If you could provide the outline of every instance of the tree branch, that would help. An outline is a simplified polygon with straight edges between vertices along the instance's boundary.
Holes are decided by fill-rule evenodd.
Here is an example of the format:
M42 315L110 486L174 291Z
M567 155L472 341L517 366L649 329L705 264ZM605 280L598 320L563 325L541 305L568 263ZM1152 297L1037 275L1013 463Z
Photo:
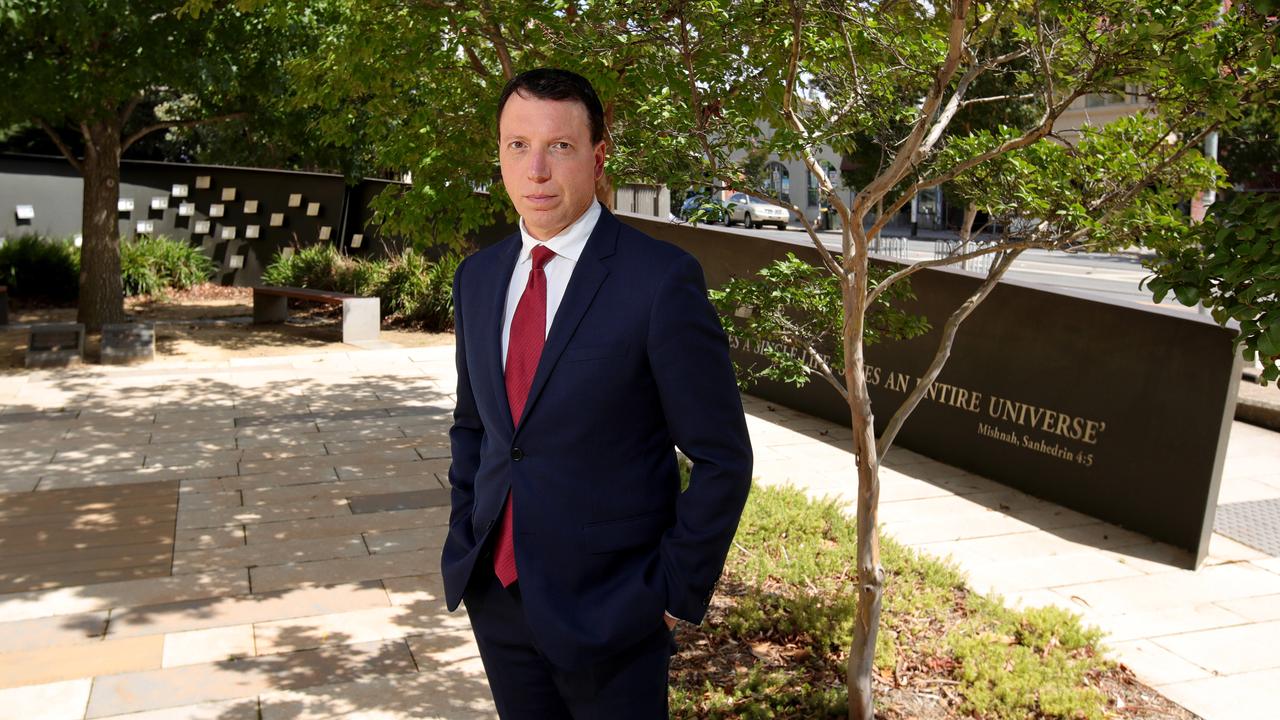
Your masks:
M937 350L930 365L915 387L890 419L885 430L876 443L877 454L882 461L904 423L925 396L942 370L950 354L956 334L961 324L991 292L1022 250L1014 250L1002 258L992 266L985 281L951 315L943 327Z
M498 57L505 79L510 80L515 76L514 65L501 29L493 18L494 12L491 2L483 2L486 35L493 45Z
M912 167L919 162L918 151L942 100L942 95L954 76L965 53L965 22L970 4L969 0L952 0L951 5L947 55L943 63L937 70L924 100L918 117L911 132L905 140L891 165L863 188L855 198L852 213L857 218L863 217L870 206L880 199L894 186L904 178Z
M122 110L120 114L120 124L122 128L125 125L142 99L141 96L136 96L131 98Z
M1014 100L1023 100L1035 97L1035 93L1026 93L1015 95L1006 95L992 96L967 100L960 103L960 107L967 107L978 104L992 102L1000 102Z
M177 127L187 127L247 117L248 113L238 112L214 117L162 122L147 126L126 137L122 143L121 152L125 151L133 144L147 135L160 130Z
M869 233L873 235L879 232L897 212L920 190L935 187L953 179L968 169L999 156L1032 144L1047 136L1052 130L1054 122L1076 98L1084 93L1079 87L1062 101L1048 109L1038 125L1017 138L1009 140L994 148L957 163L948 170L925 180L913 184L904 191L876 221Z
M75 170L83 175L84 169L82 161L76 157L62 139L57 131L48 124L45 120L37 118L35 121L52 140L64 156L68 160Z

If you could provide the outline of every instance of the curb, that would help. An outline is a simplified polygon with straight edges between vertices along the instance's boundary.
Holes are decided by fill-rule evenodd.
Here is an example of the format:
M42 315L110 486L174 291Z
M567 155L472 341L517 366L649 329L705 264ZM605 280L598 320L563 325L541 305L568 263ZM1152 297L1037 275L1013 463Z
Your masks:
M1247 373L1240 382L1234 419L1275 431L1280 431L1280 389L1273 386L1264 387L1258 384L1255 378Z

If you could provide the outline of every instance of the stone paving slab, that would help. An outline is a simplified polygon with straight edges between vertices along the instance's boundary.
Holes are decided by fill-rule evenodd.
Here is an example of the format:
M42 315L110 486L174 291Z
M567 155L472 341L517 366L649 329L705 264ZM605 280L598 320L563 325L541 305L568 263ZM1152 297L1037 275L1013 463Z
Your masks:
M173 552L172 538L165 538L159 541L125 545L78 547L62 551L7 555L0 566L1 574L6 575L16 572L36 572L42 575L51 575L98 569L115 569L131 567L160 566L169 567Z
M430 490L441 488L434 475L413 475L401 477L386 477L343 481L323 482L252 489L246 489L239 492L246 507L267 504L324 498L351 497L401 491Z
M264 547L248 546L182 551L173 554L173 573L177 575L229 567L246 568L368 555L370 551L362 537L357 534L352 536L338 536L273 543Z
M375 608L258 623L253 625L254 642L258 655L313 648L336 643L359 643L377 640L394 640L413 635L424 635L444 630L469 631L470 626L464 615L450 613L441 606L427 607L423 603L382 608Z
M252 625L247 624L168 633L163 636L163 648L162 667L167 668L193 664L210 663L249 657L256 655Z
M163 577L99 584L85 587L23 592L0 595L0 623L59 615L77 614L125 606L153 604L163 602L249 594L248 576L244 570L227 570L173 577Z
M412 551L272 566L250 568L251 581L255 591L263 592L309 585L322 585L368 581L405 575L419 574L439 567L439 547Z
M147 670L161 667L163 652L164 638L160 636L104 640L98 643L60 646L0 654L0 667L6 668L0 676L0 688L34 685L133 671Z
M352 514L362 514L400 510L450 506L450 491L437 488L435 489L410 491L352 496L348 498Z
M22 720L78 720L84 718L93 681L92 677L46 684L24 686L0 690L0 707L20 709Z
M427 672L320 686L303 690L267 693L262 696L262 720L325 720L338 717L359 720L486 720L495 717L489 702L477 699L487 693L487 684L478 656L438 666Z
M173 633L250 624L278 619L303 617L389 606L391 602L379 582L368 582L321 587L297 587L275 592L262 591L238 596L215 596L196 600L120 607L113 611L107 637L127 637Z
M1199 714L1207 719L1226 718L1233 720L1271 720L1275 715L1277 688L1280 688L1280 670L1269 669L1262 671L1159 685L1157 689L1168 698Z
M351 510L344 498L323 498L309 501L294 501L286 505L219 508L210 510L195 510L183 513L177 517L177 529L182 530L233 525L249 525L296 519L324 518L351 515Z
M0 624L0 653L73 645L95 644L101 640L106 630L109 611L37 618Z
M1154 638L1154 642L1180 657L1195 658L1196 663L1216 675L1235 675L1276 668L1280 663L1277 659L1277 649L1280 645L1280 620L1222 628L1221 627Z
M374 514L327 518L308 521L288 521L261 524L247 527L247 544L254 545L297 539L311 538L381 530L392 530L431 527L447 527L449 513L447 508L428 508L417 510L393 511Z
M1159 685L1208 678L1214 676L1210 671L1183 658L1152 641L1143 639L1111 644L1107 646L1114 652L1116 659L1126 665L1153 685Z
M105 716L99 720L260 720L258 698L252 698L205 702L155 710L129 713L120 715Z
M329 682L416 672L412 656L403 641L394 641L335 646L282 654L96 677L85 717L90 718L212 701L251 697L266 691L312 687Z

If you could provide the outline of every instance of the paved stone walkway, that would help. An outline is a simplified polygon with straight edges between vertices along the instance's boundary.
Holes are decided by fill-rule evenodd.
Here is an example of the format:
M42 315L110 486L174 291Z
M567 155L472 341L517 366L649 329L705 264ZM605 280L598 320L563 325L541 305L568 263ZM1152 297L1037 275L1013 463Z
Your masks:
M492 718L493 709L465 616L445 613L437 567L447 514L447 437L455 378L451 347L322 354L194 366L99 367L0 376L0 718L46 719L217 720L296 718ZM1273 717L1280 693L1280 561L1215 535L1211 560L1196 574L1168 565L1178 551L900 449L893 451L883 474L884 531L916 547L957 558L979 589L1001 592L1015 602L1069 606L1110 632L1113 646L1147 682L1209 719ZM760 483L797 482L815 495L852 496L847 430L747 397ZM1280 497L1280 435L1237 423L1233 430L1222 501Z

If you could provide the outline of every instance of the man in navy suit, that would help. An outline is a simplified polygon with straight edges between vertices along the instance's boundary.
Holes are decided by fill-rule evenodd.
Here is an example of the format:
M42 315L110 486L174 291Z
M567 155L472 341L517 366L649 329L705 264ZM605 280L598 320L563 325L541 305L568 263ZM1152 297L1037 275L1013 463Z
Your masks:
M520 232L465 259L454 281L458 387L451 441L452 512L441 563L449 609L465 602L499 713L506 720L666 718L668 670L676 618L698 624L706 611L749 490L752 456L725 335L708 300L700 266L690 254L622 224L594 198L605 157L603 110L588 80L564 70L540 69L510 80L498 103L499 155L504 185L521 218ZM688 489L681 491L676 447L693 462Z

